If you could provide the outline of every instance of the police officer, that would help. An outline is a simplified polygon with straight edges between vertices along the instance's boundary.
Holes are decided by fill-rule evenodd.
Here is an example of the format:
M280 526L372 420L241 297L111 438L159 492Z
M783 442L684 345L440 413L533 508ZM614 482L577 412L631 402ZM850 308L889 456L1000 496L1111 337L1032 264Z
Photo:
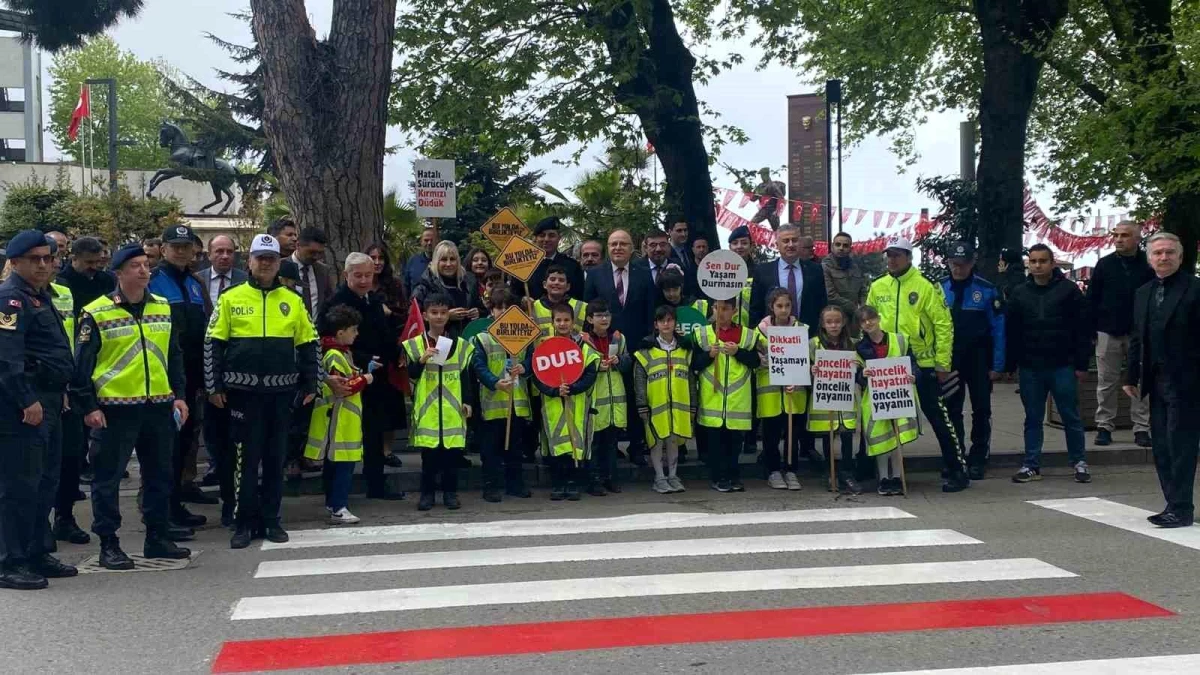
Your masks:
M205 338L205 385L213 406L230 409L231 433L240 470L234 513L235 531L231 539L231 549L247 548L256 535L276 543L288 542L288 534L279 523L289 426L293 409L307 404L315 398L318 371L316 334L301 295L279 283L280 245L273 235L255 235L250 249L249 280L228 288L218 299ZM258 482L260 463L262 467L261 501Z
M992 382L996 381L1005 370L1005 321L1000 293L994 285L974 273L975 251L969 241L952 244L947 259L951 277L942 281L942 289L951 311L954 330L951 377L942 387L948 394L944 400L959 443L960 452L966 455L969 479L983 480L990 451ZM963 411L965 396L969 388L972 410L971 447L967 453Z
M46 290L56 261L54 243L38 230L24 230L11 240L6 250L13 272L0 287L0 587L22 590L45 589L48 579L75 576L78 570L51 557L46 546L48 518L57 490L61 456L61 415L71 371L70 349L64 328Z
M110 570L133 570L134 562L122 551L117 534L121 524L119 496L120 480L136 447L144 490L142 509L146 530L143 552L145 558L181 559L190 557L190 551L173 543L192 537L192 529L171 526L168 521L172 476L173 435L188 419L182 358L167 301L147 291L151 272L148 258L140 244L129 244L114 252L111 265L117 279L116 290L89 303L80 314L76 346L75 373L71 387L73 405L84 417L85 426L96 431L97 443L93 464L94 477L92 482L93 532L100 538L100 565Z
M912 245L909 240L901 238L889 243L886 253L888 273L872 283L867 300L880 313L882 330L902 334L907 338L917 362L916 385L921 410L932 427L943 457L945 480L942 487L943 492L957 492L969 487L965 461L941 396L941 386L950 378L954 327L941 288L926 280L912 264Z

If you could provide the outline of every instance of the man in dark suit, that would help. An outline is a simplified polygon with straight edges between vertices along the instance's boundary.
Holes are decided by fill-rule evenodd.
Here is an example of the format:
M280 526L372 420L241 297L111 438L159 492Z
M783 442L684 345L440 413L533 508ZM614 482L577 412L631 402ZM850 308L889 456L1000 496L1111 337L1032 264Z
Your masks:
M586 302L599 298L607 300L612 316L612 328L624 335L631 351L637 349L643 339L651 333L657 292L647 267L632 264L633 241L629 233L623 230L616 230L610 234L608 241L609 259L591 270L586 277L584 296ZM629 415L627 431L630 457L636 464L645 465L645 436L638 415ZM633 392L632 373L625 380L626 392Z
M1147 251L1156 279L1139 287L1134 295L1134 328L1130 338L1128 377L1123 390L1132 397L1150 397L1150 418L1152 449L1157 472L1166 503L1164 511L1147 519L1162 529L1192 526L1194 518L1193 490L1200 439L1200 358L1196 354L1194 342L1200 331L1200 281L1188 271L1180 271L1184 247L1174 234L1159 232L1149 239Z
M766 305L766 297L772 289L783 287L791 292L793 304L793 314L815 334L819 324L819 314L828 301L823 272L817 263L800 260L800 233L796 226L788 224L779 228L776 241L780 256L778 260L761 264L751 272L753 282L751 290L750 311L751 326L756 326L770 312Z
M328 265L324 263L327 236L323 230L313 227L306 227L299 234L295 251L289 256L282 260L279 273L282 278L299 280L296 289L303 298L310 317L315 322L319 308L334 292L338 282Z
M235 266L236 246L232 238L226 235L216 235L209 241L208 248L210 266L194 273L194 278L199 281L205 291L204 302L206 316L210 316L220 293L226 288L247 280L247 272Z
M686 221L680 221L673 224L669 231L669 248L668 257L669 261L679 265L686 279L695 279L696 262L693 256L689 234L690 230L689 225Z

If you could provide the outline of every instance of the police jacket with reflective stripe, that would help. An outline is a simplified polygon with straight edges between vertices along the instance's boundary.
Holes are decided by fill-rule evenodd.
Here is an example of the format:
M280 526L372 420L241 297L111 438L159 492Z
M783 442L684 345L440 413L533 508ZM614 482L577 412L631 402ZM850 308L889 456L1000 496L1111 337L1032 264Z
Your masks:
M228 388L255 391L283 391L297 389L304 395L316 392L318 371L316 334L300 295L275 281L271 287L263 288L252 279L230 287L222 293L212 314L205 341L204 367L205 387L211 393L219 393Z

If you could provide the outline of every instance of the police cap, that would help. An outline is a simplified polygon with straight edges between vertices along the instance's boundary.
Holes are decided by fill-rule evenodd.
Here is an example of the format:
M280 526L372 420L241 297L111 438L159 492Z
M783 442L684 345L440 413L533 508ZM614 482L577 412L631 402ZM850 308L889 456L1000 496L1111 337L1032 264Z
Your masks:
M55 244L47 242L46 236L42 231L34 229L28 229L20 232L10 240L6 249L6 255L8 259L13 260L26 254L30 251L36 248L46 246L51 247L51 252L54 252Z

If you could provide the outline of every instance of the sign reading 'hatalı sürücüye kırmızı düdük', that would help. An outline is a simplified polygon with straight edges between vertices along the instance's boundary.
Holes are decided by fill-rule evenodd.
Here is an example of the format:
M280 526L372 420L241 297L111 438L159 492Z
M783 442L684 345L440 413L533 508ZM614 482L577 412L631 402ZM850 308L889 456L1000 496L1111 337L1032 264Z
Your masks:
M414 178L416 194L416 216L423 218L456 218L456 187L455 164L454 160L432 160L426 159L414 161Z

